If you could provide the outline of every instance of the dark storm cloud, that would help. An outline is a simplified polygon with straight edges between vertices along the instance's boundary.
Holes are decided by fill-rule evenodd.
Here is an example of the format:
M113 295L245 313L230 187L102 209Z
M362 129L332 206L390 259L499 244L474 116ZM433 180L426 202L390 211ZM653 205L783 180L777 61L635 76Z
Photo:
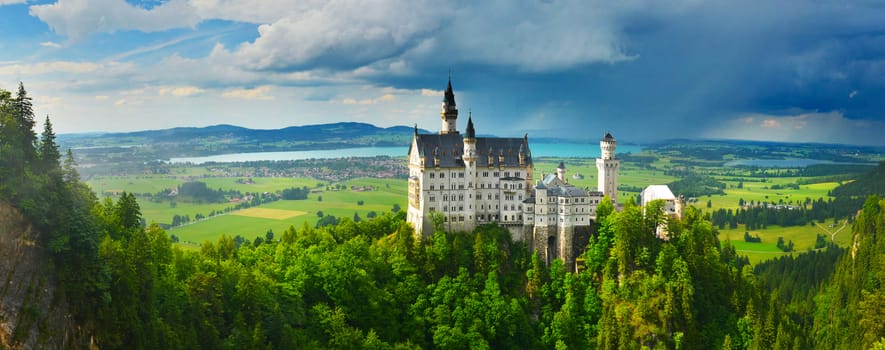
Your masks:
M874 127L880 127L885 116L885 12L881 3L795 2L759 2L691 3L676 10L666 11L639 6L621 11L606 20L587 23L587 27L574 30L593 30L593 26L601 26L617 40L608 47L617 47L618 60L576 60L567 65L530 64L504 60L497 64L487 59L488 52L484 51L474 60L470 50L453 51L446 55L433 54L440 60L410 62L420 73L401 78L379 75L372 79L408 86L443 86L447 69L454 69L456 92L463 92L466 97L460 105L471 108L478 118L494 119L493 125L508 125L510 134L533 130L546 136L582 137L586 132L579 127L612 129L624 137L638 141L683 137L703 137L743 114L764 114L774 117L790 117L804 113L837 111L844 119L870 121ZM511 40L507 33L508 23L496 23L500 28L501 41ZM605 4L591 4L585 8L574 8L576 12L604 11L593 7ZM535 43L555 56L558 51L548 43ZM558 34L568 38L569 30L561 30ZM559 40L558 45L568 45L568 40ZM445 29L457 34L458 29Z

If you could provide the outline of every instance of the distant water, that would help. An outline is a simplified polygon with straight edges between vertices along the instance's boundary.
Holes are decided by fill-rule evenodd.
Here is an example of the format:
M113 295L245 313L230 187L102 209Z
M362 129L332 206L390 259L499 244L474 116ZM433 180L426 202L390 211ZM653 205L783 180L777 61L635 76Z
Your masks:
M790 159L745 159L729 161L724 164L726 166L752 166L766 168L797 168L820 164L864 164L862 163L852 163L836 162L827 160L823 160L800 158L794 158Z
M350 148L326 150L295 151L279 152L265 152L243 153L226 154L200 157L192 157L170 158L171 163L188 163L200 164L208 162L217 162L221 163L232 162L267 161L275 161L340 158L357 157L396 156L404 156L408 151L408 147L359 147L355 148Z
M597 158L602 154L598 143L590 144L566 143L532 143L530 146L533 157L552 157L575 158ZM642 151L641 146L631 145L618 145L616 149L617 154L631 153L636 154Z
M408 152L408 147L358 147L329 150L294 151L284 152L264 152L227 154L197 157L187 157L171 158L170 163L187 163L200 164L210 162L228 163L232 162L267 161L276 161L337 158L389 156L406 156ZM596 158L600 156L600 150L598 144L554 143L536 143L530 145L533 157ZM641 151L641 146L623 145L617 147L617 154L629 152L636 154Z

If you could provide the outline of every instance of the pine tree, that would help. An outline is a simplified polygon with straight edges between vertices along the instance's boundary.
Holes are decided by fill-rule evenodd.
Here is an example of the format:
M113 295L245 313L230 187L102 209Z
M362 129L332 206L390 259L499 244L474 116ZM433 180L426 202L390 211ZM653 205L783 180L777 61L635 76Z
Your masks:
M31 161L36 160L36 151L35 146L37 142L37 137L34 131L35 123L32 102L32 98L28 96L22 82L20 83L16 96L13 100L12 107L13 118L15 119L20 145L19 145L24 153L25 161Z
M116 215L122 230L122 237L129 239L133 231L136 231L142 228L140 208L133 193L123 192L115 207ZM121 237L112 237L118 239Z
M80 179L78 171L76 169L77 164L75 159L70 148L69 150L68 148L65 158L63 166L63 176L65 181L69 183L79 182Z
M44 129L41 135L39 155L40 157L41 170L46 171L50 171L59 169L59 164L60 156L59 147L55 140L56 140L56 136L54 132L48 115L47 114L44 124Z

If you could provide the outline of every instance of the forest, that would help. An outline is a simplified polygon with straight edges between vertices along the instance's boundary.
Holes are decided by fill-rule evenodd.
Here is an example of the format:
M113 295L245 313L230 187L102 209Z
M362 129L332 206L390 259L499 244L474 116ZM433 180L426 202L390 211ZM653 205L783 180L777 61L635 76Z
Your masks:
M70 153L61 157L48 116L38 138L29 98L22 85L15 94L0 91L0 197L18 209L43 233L38 243L51 252L63 299L69 300L73 322L88 335L69 347L88 348L90 340L102 349L359 349L512 349L810 349L885 349L885 241L878 236L885 226L885 200L870 195L853 221L854 244L850 247L833 246L752 266L727 243L721 243L709 216L690 206L681 220L664 217L657 201L643 209L628 200L621 212L607 204L599 205L597 225L583 256L584 267L574 274L557 259L548 266L522 242L513 242L506 230L491 224L469 232L445 232L441 224L430 238L418 239L400 211L357 221L342 217L337 224L320 227L296 227L249 242L225 236L191 251L174 246L166 232L157 225L144 225L137 200L131 193L100 200L80 180ZM666 224L669 239L656 238L655 229ZM21 331L10 336L12 347L28 336Z

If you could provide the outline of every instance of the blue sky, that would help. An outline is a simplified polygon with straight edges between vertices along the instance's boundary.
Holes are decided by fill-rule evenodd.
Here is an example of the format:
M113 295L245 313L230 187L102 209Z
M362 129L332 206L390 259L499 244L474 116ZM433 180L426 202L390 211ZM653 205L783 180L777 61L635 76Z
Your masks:
M12 91L21 80L35 100L36 113L50 115L58 132L119 131L225 124L269 128L340 121L361 121L383 126L416 124L428 130L439 130L439 103L450 71L462 116L471 110L478 133L595 140L608 130L621 140L641 143L674 138L705 138L885 145L885 4L881 1L708 1L582 0L512 1L330 0L326 1L252 0L62 0L56 1L0 0L0 87Z

